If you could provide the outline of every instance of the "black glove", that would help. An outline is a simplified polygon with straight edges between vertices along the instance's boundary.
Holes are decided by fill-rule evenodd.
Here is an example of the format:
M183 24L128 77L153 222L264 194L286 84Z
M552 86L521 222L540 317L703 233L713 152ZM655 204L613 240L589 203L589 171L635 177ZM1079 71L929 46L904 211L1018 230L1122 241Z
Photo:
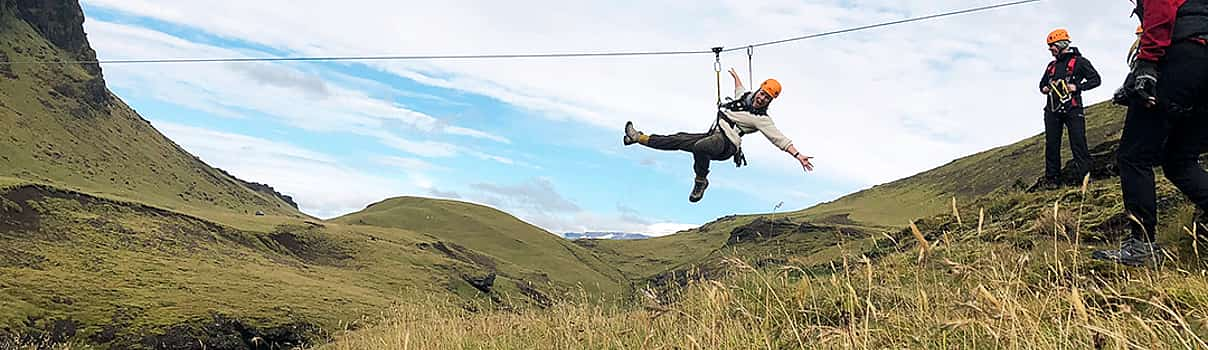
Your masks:
M1128 86L1122 86L1116 90L1112 98L1112 103L1121 106L1128 106L1132 96L1133 95Z
M1135 81L1133 90L1139 99L1143 100L1147 106L1152 107L1157 104L1156 86L1158 81L1159 75L1157 63L1145 60L1137 60L1132 72Z

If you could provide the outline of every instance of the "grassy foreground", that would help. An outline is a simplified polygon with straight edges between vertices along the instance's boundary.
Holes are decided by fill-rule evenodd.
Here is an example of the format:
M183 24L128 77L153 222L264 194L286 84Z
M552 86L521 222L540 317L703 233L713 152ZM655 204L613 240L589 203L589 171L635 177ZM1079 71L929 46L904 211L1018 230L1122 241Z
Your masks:
M920 228L868 238L878 244L838 239L841 257L823 266L803 266L790 263L758 268L739 258L725 259L726 274L718 278L696 281L672 292L671 303L652 289L641 291L634 306L613 306L568 299L549 309L471 313L450 304L423 302L398 304L386 313L377 327L341 335L324 349L646 349L981 348L1034 349L1079 348L1114 349L1208 349L1208 261L1200 256L1204 238L1196 241L1176 223L1191 216L1184 210L1174 210L1161 236L1170 254L1158 268L1129 268L1088 260L1089 250L1111 246L1087 228L1113 223L1111 200L1119 200L1111 182L1040 194L1005 193L916 224ZM889 247L888 251L859 247Z

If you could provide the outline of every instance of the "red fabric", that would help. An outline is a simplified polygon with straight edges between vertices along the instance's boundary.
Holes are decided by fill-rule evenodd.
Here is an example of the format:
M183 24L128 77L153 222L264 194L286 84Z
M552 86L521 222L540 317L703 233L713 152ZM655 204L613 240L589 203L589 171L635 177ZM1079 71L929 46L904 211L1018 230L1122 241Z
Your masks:
M1178 10L1187 0L1143 0L1143 10L1142 25L1144 29L1141 39L1138 59L1152 61L1159 61L1165 54L1166 50L1172 43L1172 37Z

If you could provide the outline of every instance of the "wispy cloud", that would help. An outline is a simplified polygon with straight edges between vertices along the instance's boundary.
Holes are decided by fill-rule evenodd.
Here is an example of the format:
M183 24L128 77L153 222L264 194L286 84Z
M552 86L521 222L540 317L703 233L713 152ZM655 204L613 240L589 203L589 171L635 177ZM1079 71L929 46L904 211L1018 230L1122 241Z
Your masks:
M393 156L383 156L376 159L379 164L395 167L401 170L410 171L419 171L444 170L444 168L419 159Z
M480 191L485 195L495 198L494 202L506 203L510 207L530 209L548 212L575 212L581 210L579 206L564 198L554 187L548 179L538 178L525 183L513 185L499 185L487 183L470 184L470 188Z
M239 134L222 132L186 125L164 122L153 122L155 127L184 148L210 164L228 171L233 175L246 180L267 183L284 193L293 196L303 211L322 218L328 218L362 209L365 204L374 202L386 197L415 192L424 185L415 181L407 182L378 176L347 166L332 156L286 143Z

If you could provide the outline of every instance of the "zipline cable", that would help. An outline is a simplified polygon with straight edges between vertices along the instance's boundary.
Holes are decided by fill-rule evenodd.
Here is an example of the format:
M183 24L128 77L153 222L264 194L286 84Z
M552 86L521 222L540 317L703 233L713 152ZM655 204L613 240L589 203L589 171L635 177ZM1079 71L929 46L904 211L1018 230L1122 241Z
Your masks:
M631 51L597 52L529 53L505 54L428 55L353 56L276 57L206 58L131 59L55 61L16 61L0 62L7 65L26 64L140 64L163 63L205 63L228 62L286 62L309 61L396 61L419 60L461 60L506 59L560 58L613 57L660 56L695 55L713 53L720 54L711 50L682 50L678 51ZM902 24L967 14L1039 2L1045 0L1022 0L954 11L880 23L753 44L737 46L729 49L722 49L721 54L743 49L752 50L753 48L824 37Z
M806 35L785 39L746 45L748 47L760 47L781 44L796 41L812 39L866 30L908 23L917 22L972 13L1026 4L1039 2L1044 0L1023 0L979 7L905 19L862 26L820 33ZM725 52L735 51L741 49L741 47L737 47L725 50Z

